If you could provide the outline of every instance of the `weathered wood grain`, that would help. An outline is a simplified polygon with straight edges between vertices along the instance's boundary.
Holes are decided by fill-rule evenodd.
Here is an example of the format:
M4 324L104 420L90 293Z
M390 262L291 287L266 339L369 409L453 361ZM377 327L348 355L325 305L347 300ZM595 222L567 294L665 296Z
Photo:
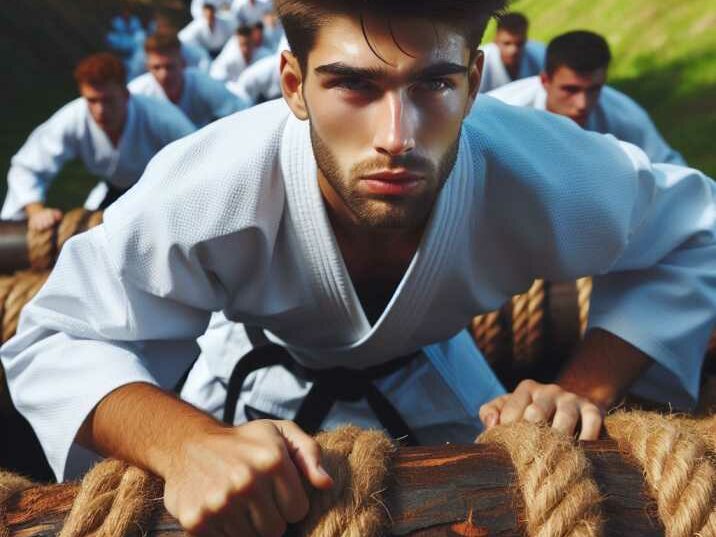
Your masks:
M455 536L504 537L522 535L521 520L523 502L515 486L513 469L507 456L495 446L450 446L401 449L396 458L393 473L393 480L387 493L386 504L391 516L393 534L420 537ZM607 520L607 535L653 537L663 535L663 530L656 516L652 500L645 494L641 473L632 462L622 456L612 441L584 442L582 446L593 465L594 475L604 497L603 510ZM71 504L76 488L75 483L35 488L25 492L10 507L8 521L12 537L40 537L56 535ZM180 537L183 533L177 522L163 510L158 510L146 534L152 537Z

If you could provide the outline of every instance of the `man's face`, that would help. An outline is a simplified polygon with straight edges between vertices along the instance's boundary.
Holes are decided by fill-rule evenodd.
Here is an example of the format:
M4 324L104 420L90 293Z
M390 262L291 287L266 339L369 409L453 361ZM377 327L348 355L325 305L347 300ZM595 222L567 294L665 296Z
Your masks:
M81 84L79 88L80 93L87 102L91 116L100 127L107 133L115 133L122 130L126 117L129 94L125 87L116 83L112 82L98 85Z
M309 55L302 90L310 122L313 148L319 170L319 185L331 209L355 224L377 228L395 228L416 229L424 224L455 161L463 118L469 110L479 81L479 72L475 62L469 65L470 52L464 37L450 27L424 20L393 20L391 28L386 21L366 18L366 32L373 46L385 61L377 57L367 44L358 19L337 15L319 31L315 45Z
M205 7L202 11L204 18L207 22L209 26L213 28L215 21L215 10L211 8Z
M583 73L575 71L565 66L559 66L551 76L545 73L541 75L542 82L547 94L547 110L570 118L582 127L586 125L588 118L598 101L602 89L606 81L606 69L602 68L589 72Z
M250 60L254 47L253 41L250 36L242 35L237 35L239 50L243 57L248 61Z
M179 51L169 53L151 52L147 53L147 69L152 74L168 96L172 97L180 94L183 84L184 61Z
M263 43L263 28L256 26L254 26L251 31L251 36L253 43L255 47L260 47Z
M494 42L499 48L503 64L508 68L512 68L516 69L519 65L527 39L526 33L514 33L504 30L498 30L495 36Z

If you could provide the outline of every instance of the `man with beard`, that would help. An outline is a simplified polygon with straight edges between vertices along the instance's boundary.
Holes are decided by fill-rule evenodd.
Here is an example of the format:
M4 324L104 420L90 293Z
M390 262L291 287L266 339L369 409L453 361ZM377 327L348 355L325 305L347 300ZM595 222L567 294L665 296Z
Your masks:
M556 37L548 46L545 70L541 74L505 85L488 94L509 104L545 110L570 118L582 127L590 131L612 134L619 139L636 145L642 149L652 161L682 165L686 165L681 155L667 144L645 110L629 97L615 89L606 85L608 67L611 60L611 53L607 42L601 35L588 31L572 31Z
M205 535L275 536L307 513L308 500L300 478L319 489L332 486L310 432L345 422L382 427L409 443L470 442L481 429L478 411L487 426L519 420L546 421L559 431L593 440L599 433L603 414L640 375L656 370L668 373L687 398L696 395L703 352L716 319L714 185L696 170L652 164L638 148L583 130L552 115L508 106L486 96L477 97L477 113L465 122L478 92L482 60L478 45L486 22L503 1L439 0L418 3L406 0L279 0L276 5L293 52L282 53L281 78L284 99L260 105L209 126L158 155L136 188L106 212L104 225L68 241L46 286L25 309L18 335L0 351L14 401L34 427L57 475L64 476L80 446L148 468L165 480L165 506L190 533ZM507 397L463 329L475 313L495 309L538 277L565 280L596 273L590 331L555 386L528 381ZM192 370L181 394L206 412L167 393L193 363L195 343L215 310L243 326L241 356L207 356ZM675 299L691 289L688 307ZM62 388L47 388L49 377Z
M228 90L222 83L194 68L186 68L181 51L181 44L175 34L156 34L148 37L144 45L148 72L131 81L128 86L130 93L152 97L174 103L199 129L211 122L246 108L246 103Z

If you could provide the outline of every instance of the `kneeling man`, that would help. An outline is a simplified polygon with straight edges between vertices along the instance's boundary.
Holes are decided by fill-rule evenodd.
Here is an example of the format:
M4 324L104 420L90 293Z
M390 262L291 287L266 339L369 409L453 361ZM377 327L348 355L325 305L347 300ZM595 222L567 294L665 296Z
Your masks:
M478 92L483 58L477 48L486 23L503 0L365 0L277 0L277 8L292 49L281 57L282 98L218 121L158 154L137 186L106 212L104 224L68 241L46 286L25 309L18 335L0 351L14 401L34 427L55 471L61 478L79 445L147 467L165 480L165 505L193 534L275 536L306 514L308 502L301 477L314 487L331 487L315 442L307 433L348 421L382 427L409 443L470 442L480 430L479 410L486 424L544 420L562 432L595 439L604 413L640 375L659 369L689 398L697 393L702 355L715 322L716 186L696 170L652 164L637 147L586 131L553 115L509 106L481 94L471 119L464 121ZM475 313L495 309L538 277L564 281L587 274L596 274L589 333L556 386L530 383L490 404L502 391L463 329ZM183 393L206 413L168 393L195 359L195 342L216 310L244 327L242 356L209 356L187 380Z

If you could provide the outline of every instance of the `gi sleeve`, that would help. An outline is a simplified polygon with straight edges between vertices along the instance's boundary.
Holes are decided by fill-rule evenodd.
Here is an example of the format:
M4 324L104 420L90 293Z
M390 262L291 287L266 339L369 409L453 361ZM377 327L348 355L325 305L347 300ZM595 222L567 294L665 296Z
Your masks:
M0 219L19 220L26 218L23 209L27 204L44 201L50 184L66 162L78 157L77 136L73 135L80 120L77 115L75 103L71 103L56 113L47 121L35 129L22 147L12 159L7 178L8 189L1 213Z
M631 229L626 247L606 274L595 277L590 316L590 326L603 328L631 343L652 357L655 363L634 388L635 393L658 400L667 399L677 407L691 407L698 397L701 366L708 341L716 323L716 191L712 181L696 170L667 164L651 164L641 150L628 144L621 144L636 168L636 202L633 210Z
M239 111L247 108L248 104L245 100L229 91L224 84L207 77L205 81L207 88L207 96L211 107L212 113L215 119L220 119Z

